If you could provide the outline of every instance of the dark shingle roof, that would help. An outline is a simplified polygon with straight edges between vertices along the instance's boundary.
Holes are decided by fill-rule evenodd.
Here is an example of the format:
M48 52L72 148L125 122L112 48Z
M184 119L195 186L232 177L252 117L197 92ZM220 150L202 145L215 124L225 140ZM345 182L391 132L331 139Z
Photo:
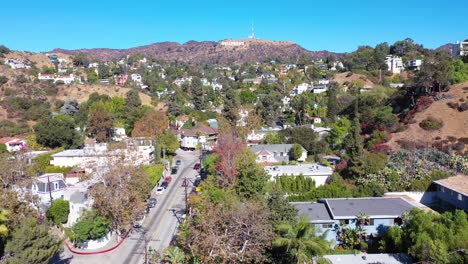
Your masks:
M373 197L371 198L348 198L326 199L321 200L327 205L333 219L353 219L360 214L363 213L367 214L370 218L376 218L399 217L405 212L410 210L415 207L400 197Z
M291 202L290 204L295 207L298 211L298 215L299 217L306 216L312 224L313 223L320 223L333 222L333 221L324 203L301 202Z

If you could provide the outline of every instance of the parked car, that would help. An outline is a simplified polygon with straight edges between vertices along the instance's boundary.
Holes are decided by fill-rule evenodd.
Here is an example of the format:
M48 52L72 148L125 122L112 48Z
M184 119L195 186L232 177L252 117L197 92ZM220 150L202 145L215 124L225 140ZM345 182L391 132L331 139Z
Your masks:
M148 203L148 207L150 208L154 208L156 206L157 202L156 198L150 198Z
M201 164L199 163L197 163L195 164L193 169L196 170L200 170L201 168Z
M175 164L178 166L182 165L181 164L181 160L177 160Z
M178 168L177 167L173 167L171 171L171 174L177 174L178 170Z
M134 228L141 228L143 225L143 223L146 217L143 213L142 215L139 215L134 222L133 225Z
M150 210L150 208L148 205L144 211L144 214L149 214Z
M169 184L168 182L164 181L161 185L160 187L164 189L168 189L167 188Z
M162 194L164 192L165 188L161 186L156 189L156 194Z
M194 182L193 185L196 187L200 184L201 180L201 178L197 178Z

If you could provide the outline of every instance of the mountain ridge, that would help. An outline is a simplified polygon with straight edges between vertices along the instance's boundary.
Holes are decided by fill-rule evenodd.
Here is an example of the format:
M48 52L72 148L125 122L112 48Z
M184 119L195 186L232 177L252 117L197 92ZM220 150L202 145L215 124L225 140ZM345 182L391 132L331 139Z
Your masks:
M280 41L256 39L226 39L219 41L188 41L183 44L169 41L156 43L124 49L100 48L75 49L71 50L57 48L47 53L62 53L70 55L75 55L82 53L94 58L101 60L108 60L119 59L132 54L141 54L163 60L168 61L182 61L197 64L228 64L235 63L239 64L247 62L262 62L271 59L279 58L293 60L305 56L314 59L320 59L331 55L336 56L342 54L331 52L326 50L320 51L310 51L295 43L290 41Z

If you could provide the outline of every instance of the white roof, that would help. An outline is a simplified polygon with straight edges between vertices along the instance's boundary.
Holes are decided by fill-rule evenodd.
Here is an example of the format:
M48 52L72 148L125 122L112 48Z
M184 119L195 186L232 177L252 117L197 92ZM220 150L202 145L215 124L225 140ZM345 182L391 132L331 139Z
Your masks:
M339 264L341 263L346 264L353 263L360 264L358 263L367 264L371 263L392 264L399 264L401 263L408 264L412 263L411 257L407 255L402 253L392 254L359 254L355 254L333 255L328 255L322 256L329 260L334 264Z
M274 176L291 175L298 176L301 174L304 176L330 176L333 174L333 170L330 167L318 164L302 164L300 165L293 165L271 166L265 166L265 170L267 171L269 175Z

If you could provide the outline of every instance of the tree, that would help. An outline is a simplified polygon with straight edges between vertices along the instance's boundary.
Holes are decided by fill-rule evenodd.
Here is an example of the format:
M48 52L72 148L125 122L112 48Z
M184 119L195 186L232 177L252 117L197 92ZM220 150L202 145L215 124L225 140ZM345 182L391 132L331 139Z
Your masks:
M306 218L302 218L296 223L290 223L282 224L278 227L281 237L274 239L272 243L274 247L280 248L291 255L297 263L312 263L313 256L320 256L326 253L329 248L329 243L324 238L324 234L320 237L316 237L314 226L309 224L308 220Z
M129 90L126 94L126 100L125 111L128 113L132 112L135 109L141 106L141 100L138 92L139 91L131 89L133 90Z
M87 82L91 84L97 83L99 79L98 75L93 71L87 73Z
M292 151L292 155L294 160L297 160L301 158L302 156L302 146L298 144L293 144L291 151Z
M297 216L297 209L290 204L288 202L284 192L275 185L272 190L267 194L267 204L270 211L270 217L269 219L273 226L276 227L283 223L293 222Z
M86 67L88 66L90 61L86 54L82 53L79 53L73 57L73 63L75 66L82 67Z
M73 115L79 112L80 107L78 101L75 99L67 99L64 104L60 109L60 113L66 115Z
M52 257L60 251L61 241L49 233L49 231L47 227L43 225L38 225L36 219L31 218L26 220L13 231L11 239L7 243L5 251L12 256L7 261L14 263L20 263L43 264L47 263Z
M159 137L159 141L161 145L161 148L168 153L174 154L177 150L179 147L179 142L176 136L169 130L165 130Z
M338 107L337 101L338 85L337 83L332 83L329 88L327 92L327 122L332 123L334 123L339 110Z
M95 200L94 205L101 216L111 219L112 223L113 230L119 230L132 222L138 215L142 213L145 207L144 201L151 188L149 180L149 177L142 177L143 173L132 165L128 165L122 164L120 156L107 162L108 166L107 171L102 177L100 183L94 185L91 191L91 195Z
M351 176L355 177L362 174L362 167L363 145L363 140L361 136L361 125L359 119L357 115L357 101L356 103L355 116L353 120L349 132L349 136L345 139L346 153L349 158L349 171Z
M238 172L235 164L237 156L242 152L245 147L245 143L236 135L232 133L224 133L219 136L217 144L214 148L213 152L218 155L219 159L217 161L216 170L222 175L218 176L222 186L227 186L235 182Z
M240 93L240 101L242 105L247 105L255 103L257 99L256 93L249 90L242 90Z
M80 243L85 242L88 240L92 240L99 239L107 235L110 230L110 221L107 219L98 215L97 211L94 210L90 211L85 211L82 216L78 219L77 223L73 226L72 230L73 232L73 236L72 240L76 243Z
M172 246L167 249L164 257L164 261L165 263L178 264L182 264L186 263L186 256L184 252L178 247L174 247Z
M281 142L281 140L278 133L271 132L267 132L264 140L266 144L280 144Z
M54 148L63 147L67 149L70 148L76 148L82 144L82 140L80 135L75 129L76 125L73 118L69 116L63 115L58 115L54 117L48 117L40 121L34 128L36 136L37 142L42 145L47 147Z
M0 240L7 237L9 233L9 232L8 228L6 224L8 221L8 219L9 211L4 209L0 209Z
M62 199L58 199L53 201L46 214L47 218L57 225L67 222L69 213L70 212L69 205L69 201L67 201Z
M98 66L98 75L99 79L105 79L111 76L108 66L102 63L101 62Z
M149 112L138 121L136 122L132 131L132 137L157 137L163 133L167 129L169 121L166 115L162 112L158 112L154 111Z
M296 124L301 125L305 124L305 119L310 108L311 101L307 93L303 93L294 97L291 102L291 106L296 113Z
M327 135L326 140L330 145L330 147L334 150L340 150L342 147L344 140L348 134L348 132L351 126L351 122L345 117L341 117L338 121L331 125L331 130L329 134Z
M204 107L204 92L203 85L199 77L194 77L192 80L191 85L191 89L193 98L193 102L196 110L202 110Z
M89 121L89 125L87 131L91 137L95 138L97 142L107 142L113 135L113 118L111 114L106 110L102 104L98 104L96 108L90 114Z
M235 161L236 165L236 169L238 172L238 180L236 186L236 190L239 196L249 199L256 197L262 196L263 194L264 187L269 178L262 166L256 163L256 156L248 148L244 148L242 152L237 156Z

